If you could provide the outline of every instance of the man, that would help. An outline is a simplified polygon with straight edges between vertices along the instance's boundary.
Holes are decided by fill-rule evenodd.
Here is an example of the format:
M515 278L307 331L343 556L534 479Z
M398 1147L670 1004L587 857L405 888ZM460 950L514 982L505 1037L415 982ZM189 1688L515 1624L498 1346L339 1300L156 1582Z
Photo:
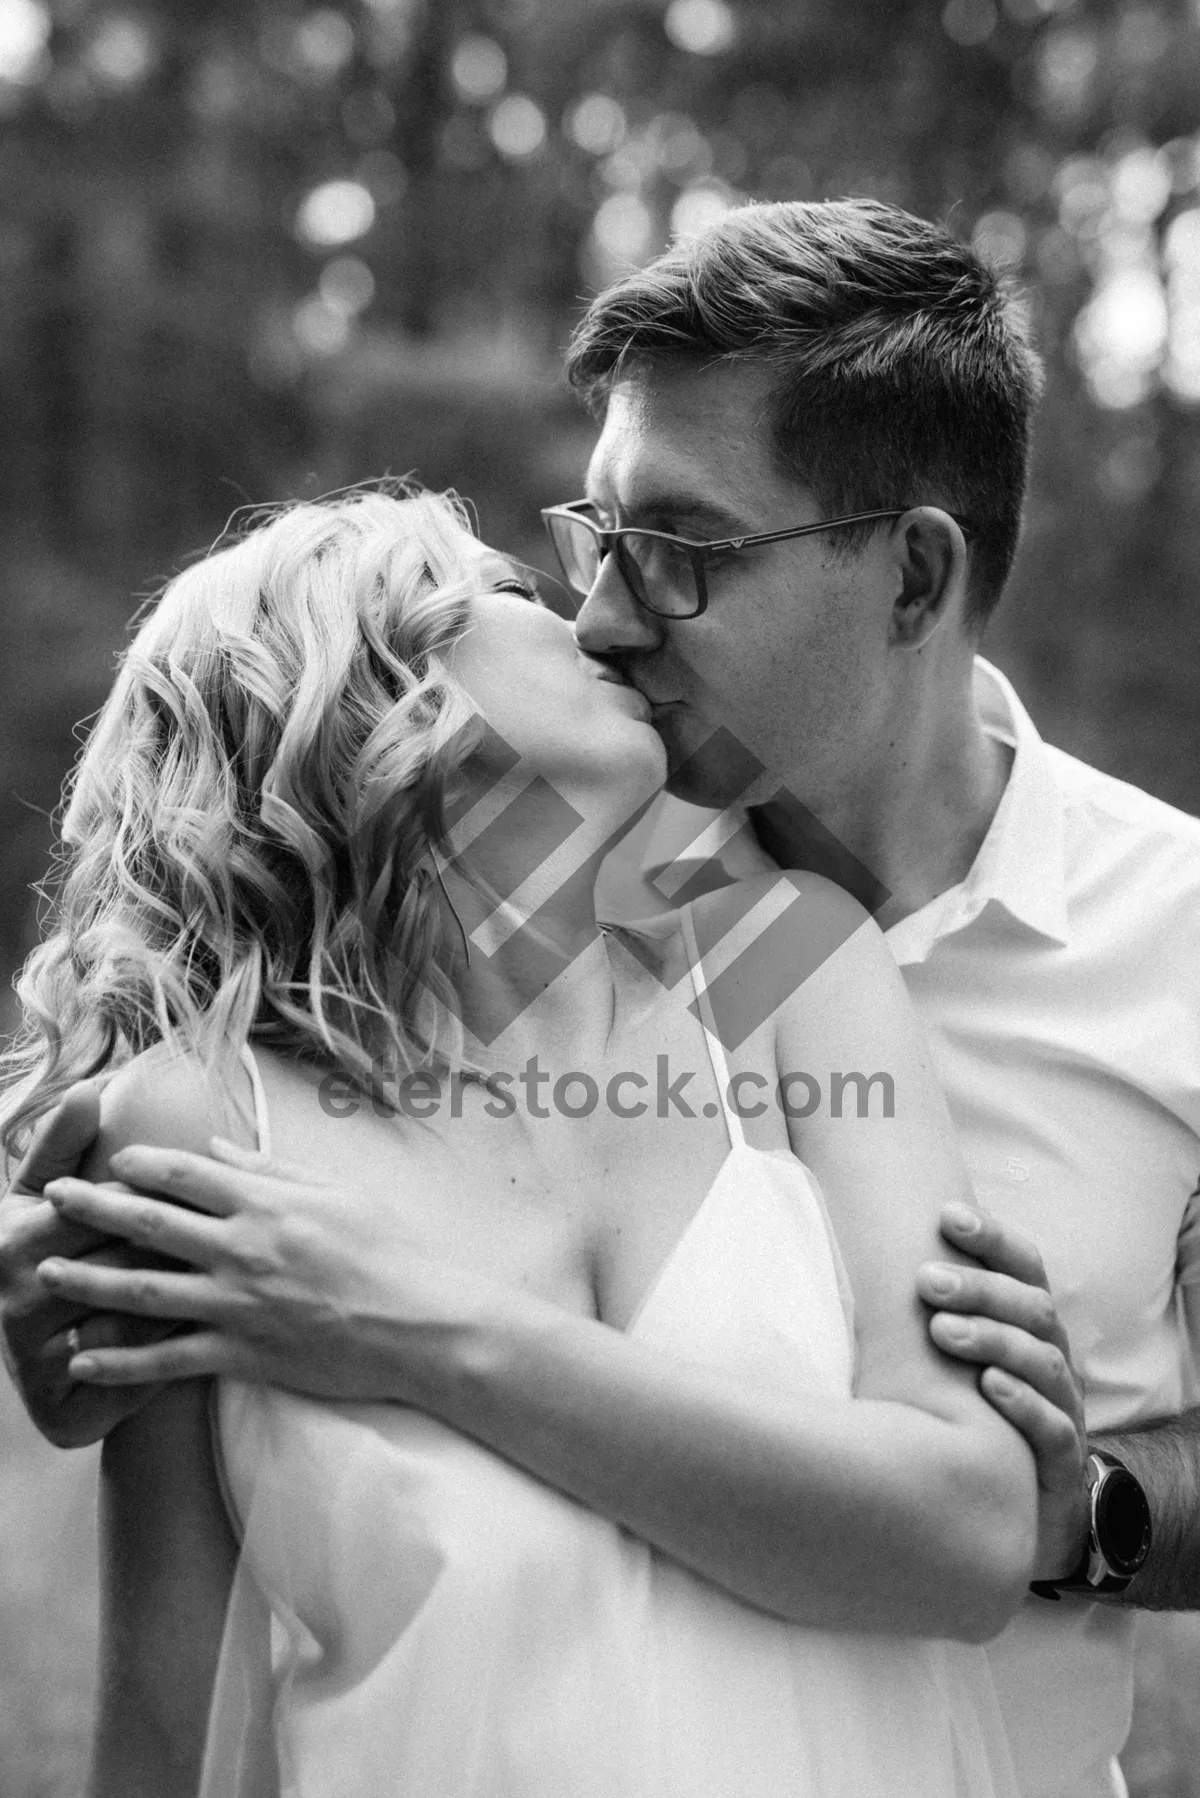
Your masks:
M598 298L576 336L571 377L605 407L584 504L551 521L569 579L582 590L578 640L586 653L615 660L654 705L677 797L720 812L695 869L668 844L651 855L675 901L765 858L833 875L878 914L926 1024L979 1196L1000 1221L946 1219L945 1233L979 1265L925 1269L921 1288L940 1347L984 1366L983 1389L1034 1446L1043 1495L1037 1574L1104 1591L1108 1604L1034 1600L990 1652L1024 1792L1073 1798L1121 1790L1114 1758L1128 1727L1132 1604L1187 1606L1200 1586L1191 1520L1200 1490L1197 1415L1181 1412L1200 1261L1200 1039L1186 998L1200 969L1200 825L1042 745L1008 685L974 653L1016 549L1037 365L986 269L943 232L885 206L845 203L746 209ZM687 1476L671 1464L627 1466L617 1457L621 1405L660 1375L617 1336L597 1354L593 1338L472 1286L450 1331L434 1275L387 1254L378 1217L354 1225L351 1195L339 1206L339 1235L285 1227L312 1187L288 1176L145 1150L124 1161L132 1179L223 1216L222 1246L201 1274L156 1276L61 1260L38 1285L37 1262L94 1250L96 1238L20 1192L5 1203L8 1348L38 1423L60 1441L93 1440L141 1399L132 1387L71 1385L66 1372L74 1330L102 1368L121 1327L112 1317L78 1319L88 1306L202 1320L198 1333L121 1355L127 1378L237 1371L343 1396L391 1396L438 1412L612 1515L623 1480L682 1504ZM43 1135L19 1186L71 1165L94 1130L95 1098L82 1092ZM1148 1560L1137 1483L1103 1460L1082 1467L1064 1320L1089 1394L1089 1424L1144 1486L1154 1523ZM151 1201L119 1201L143 1245L160 1240L162 1210ZM1026 1231L1042 1244L1061 1318L1049 1303ZM323 1296L323 1336L305 1330L314 1293ZM1090 1489L1102 1513L1089 1542Z

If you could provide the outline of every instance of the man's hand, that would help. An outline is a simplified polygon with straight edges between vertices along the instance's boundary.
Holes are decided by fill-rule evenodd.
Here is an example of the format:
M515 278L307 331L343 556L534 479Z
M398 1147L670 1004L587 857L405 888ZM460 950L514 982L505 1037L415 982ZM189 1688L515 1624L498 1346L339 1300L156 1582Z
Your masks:
M942 1235L953 1247L974 1259L975 1267L933 1262L920 1269L917 1293L932 1310L928 1328L933 1341L946 1355L981 1366L980 1388L989 1401L1027 1440L1037 1462L1040 1501L1038 1549L1032 1578L1046 1580L1067 1576L1080 1562L1088 1524L1088 1503L1084 1478L1087 1449L1082 1384L1072 1365L1068 1337L1058 1317L1040 1253L1030 1239L963 1205L946 1207L941 1220Z
M128 1265L132 1257L127 1249L95 1229L65 1221L41 1195L46 1183L75 1171L86 1158L99 1130L99 1090L86 1082L71 1089L56 1110L44 1118L0 1205L0 1321L5 1361L37 1429L58 1447L76 1447L96 1442L143 1404L150 1393L131 1388L108 1392L77 1384L67 1373L71 1350L67 1332L75 1330L82 1348L155 1340L178 1326L92 1313L88 1305L50 1295L36 1273L38 1265L48 1257L78 1258L89 1267Z
M190 1334L135 1348L95 1348L70 1363L74 1378L113 1387L210 1375L273 1384L325 1398L421 1403L426 1376L436 1379L444 1363L439 1350L472 1299L506 1303L506 1289L450 1263L424 1255L399 1206L386 1206L226 1143L214 1142L214 1157L141 1145L120 1149L109 1163L125 1184L116 1188L68 1178L55 1181L46 1194L66 1224L123 1238L138 1255L133 1268L54 1258L40 1270L45 1284L64 1302L149 1317L191 1319L199 1326ZM151 1254L187 1265L173 1272L148 1269Z

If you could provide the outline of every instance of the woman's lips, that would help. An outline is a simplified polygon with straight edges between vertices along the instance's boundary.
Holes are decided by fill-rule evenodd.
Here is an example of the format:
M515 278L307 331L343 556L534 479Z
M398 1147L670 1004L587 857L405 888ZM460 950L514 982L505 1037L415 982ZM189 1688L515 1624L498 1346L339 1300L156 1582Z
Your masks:
M596 678L605 683L617 686L636 695L644 701L652 714L669 708L681 702L674 699L657 699L645 691L614 668L609 667L597 673Z
M637 701L639 708L643 710L648 719L653 716L653 708L651 703L641 691L631 684L625 683L622 689Z

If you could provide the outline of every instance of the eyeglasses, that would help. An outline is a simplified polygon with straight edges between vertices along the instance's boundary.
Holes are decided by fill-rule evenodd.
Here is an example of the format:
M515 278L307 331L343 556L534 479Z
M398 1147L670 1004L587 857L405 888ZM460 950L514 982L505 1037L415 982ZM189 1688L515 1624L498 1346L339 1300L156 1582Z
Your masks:
M907 507L871 510L778 531L700 542L667 533L630 527L606 528L597 522L591 502L584 500L542 510L541 515L572 594L582 598L590 592L606 556L612 553L622 578L638 605L658 616L681 619L699 616L707 607L706 563L723 553L736 553L755 546L801 537L846 526L902 516ZM966 519L955 518L965 533L972 528Z

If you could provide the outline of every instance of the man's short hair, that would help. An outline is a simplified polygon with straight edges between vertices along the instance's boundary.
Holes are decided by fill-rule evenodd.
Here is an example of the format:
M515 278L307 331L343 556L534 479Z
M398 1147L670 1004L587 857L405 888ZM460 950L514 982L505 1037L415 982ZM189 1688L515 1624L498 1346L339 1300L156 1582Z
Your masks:
M707 231L677 243L646 267L621 279L593 301L575 333L567 357L568 377L594 407L643 356L762 363L776 368L770 424L775 454L784 471L809 488L828 515L932 502L971 521L968 623L980 629L1000 596L1017 548L1027 476L1031 416L1041 389L1041 364L1000 277L973 251L942 228L885 203L856 199L817 203L787 202L740 206ZM852 529L842 539L847 550L865 541L865 531Z

